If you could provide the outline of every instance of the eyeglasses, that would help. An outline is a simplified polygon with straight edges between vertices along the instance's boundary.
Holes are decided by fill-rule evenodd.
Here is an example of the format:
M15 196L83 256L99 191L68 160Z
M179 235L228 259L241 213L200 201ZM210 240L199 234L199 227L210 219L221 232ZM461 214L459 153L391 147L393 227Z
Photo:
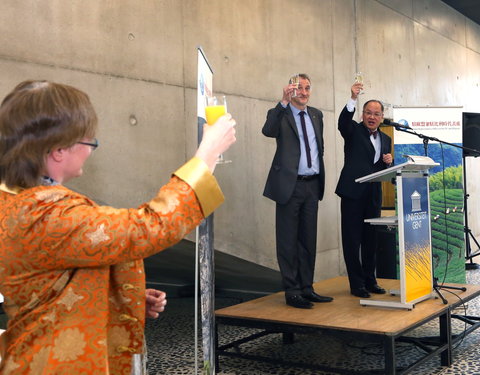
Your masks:
M98 148L99 144L98 140L95 138L94 137L93 142L84 142L80 141L76 143L81 144L93 147L92 148L92 150L96 150Z
M363 114L367 116L380 117L384 114L383 113L377 112L374 113L369 111L363 111Z

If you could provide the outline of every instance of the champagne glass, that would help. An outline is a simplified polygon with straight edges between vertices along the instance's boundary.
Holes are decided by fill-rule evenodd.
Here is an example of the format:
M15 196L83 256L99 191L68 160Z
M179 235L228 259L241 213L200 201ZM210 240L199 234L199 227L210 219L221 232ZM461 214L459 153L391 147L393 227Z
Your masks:
M363 85L364 81L363 73L359 71L355 73L355 78L354 76L355 83L359 83ZM364 91L362 88L359 93L360 95L364 93Z
M297 74L293 76L289 79L289 84L294 84L295 86L295 88L291 97L293 97L292 98L297 96L297 92L296 89L297 89L300 82L300 76Z
M205 113L206 121L209 126L213 125L219 118L227 113L227 109L226 98L225 96L206 96L206 100ZM220 154L216 164L223 164L230 163L232 160L225 160L223 154Z

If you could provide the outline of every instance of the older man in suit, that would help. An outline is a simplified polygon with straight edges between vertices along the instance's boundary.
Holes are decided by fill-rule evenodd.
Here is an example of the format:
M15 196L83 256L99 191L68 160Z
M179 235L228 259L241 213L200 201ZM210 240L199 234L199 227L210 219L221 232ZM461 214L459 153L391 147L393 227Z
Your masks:
M351 88L351 98L339 116L338 128L344 140L344 164L335 193L341 197L341 226L343 251L352 295L364 298L370 297L370 293L384 294L385 290L377 284L375 273L376 234L373 226L363 221L368 218L379 217L381 212L382 196L381 182L365 183L356 183L355 179L381 170L390 166L392 162L391 138L378 129L383 120L384 106L379 100L369 100L363 105L362 123L357 123L353 119L358 96L363 87L362 83L355 83Z
M268 111L267 118L262 130L263 135L276 139L277 147L263 194L276 202L276 238L277 256L287 304L297 308L313 308L312 302L330 302L333 298L319 295L312 289L316 252L318 201L323 198L325 176L323 158L324 147L323 136L323 115L320 110L307 106L310 97L311 87L310 78L305 74L300 74L298 87L292 83L283 88L282 100L273 108Z

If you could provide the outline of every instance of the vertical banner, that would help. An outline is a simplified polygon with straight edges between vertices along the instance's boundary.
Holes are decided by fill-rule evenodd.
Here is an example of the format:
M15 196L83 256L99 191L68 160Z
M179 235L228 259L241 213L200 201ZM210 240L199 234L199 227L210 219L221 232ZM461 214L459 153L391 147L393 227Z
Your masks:
M206 96L212 96L213 88L213 71L211 68L201 47L198 47L198 61L197 84L197 114L199 134L198 139L199 144L202 137L202 131L203 126L206 122L205 116Z
M462 149L436 141L427 140L423 137L396 130L394 134L394 142L395 164L402 164L405 160L402 155L420 155L428 156L441 165L430 169L429 191L430 189L431 228L433 263L433 272L440 282L465 283L465 252L463 176ZM460 146L462 145L462 107L393 107L393 113L394 121L404 125L409 125L415 133Z
M404 248L404 266L405 298L407 303L413 302L424 296L431 294L433 290L432 269L432 260L430 230L430 219L428 181L428 177L402 177L403 230Z
M200 275L200 288L202 337L203 359L203 374L215 374L215 330L214 309L215 287L214 273L213 218L213 213L203 221L197 229L197 258L199 259ZM211 96L213 80L213 71L210 66L202 49L198 47L197 103L198 135L198 143L200 143L203 134L202 130L205 123L205 110L206 96Z

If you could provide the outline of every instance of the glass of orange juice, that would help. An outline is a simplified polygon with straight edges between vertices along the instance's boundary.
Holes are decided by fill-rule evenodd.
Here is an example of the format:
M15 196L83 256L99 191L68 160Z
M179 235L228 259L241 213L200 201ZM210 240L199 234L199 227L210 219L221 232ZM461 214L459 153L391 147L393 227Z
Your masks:
M226 99L225 96L214 96L210 97L206 96L206 105L205 110L206 120L208 125L213 125L218 119L218 118L227 113Z
M227 113L227 107L226 100L225 96L206 96L206 100L205 113L206 121L208 125L213 125L219 118ZM223 164L230 163L232 160L225 160L222 153L217 160L217 164Z

